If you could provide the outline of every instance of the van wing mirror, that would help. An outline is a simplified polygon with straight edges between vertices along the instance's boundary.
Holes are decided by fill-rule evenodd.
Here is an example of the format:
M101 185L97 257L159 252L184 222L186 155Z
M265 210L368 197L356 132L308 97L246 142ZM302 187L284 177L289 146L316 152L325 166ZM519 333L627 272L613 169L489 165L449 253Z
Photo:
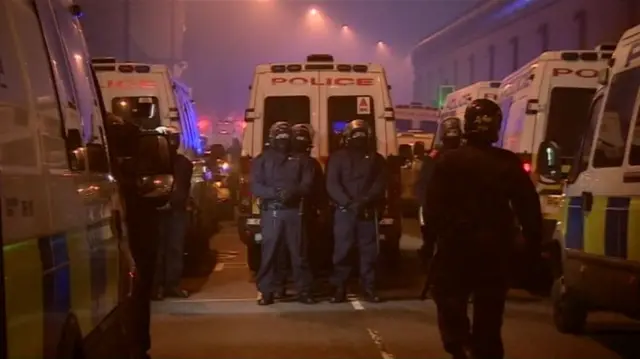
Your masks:
M170 145L170 140L167 135L159 134L155 132L140 134L137 141L134 170L137 181L139 194L144 197L151 198L165 197L169 195L173 187L174 178L173 175L173 163L174 155Z
M556 183L562 179L562 172L561 149L557 143L553 141L543 141L539 147L536 162L536 169L539 175L549 181Z

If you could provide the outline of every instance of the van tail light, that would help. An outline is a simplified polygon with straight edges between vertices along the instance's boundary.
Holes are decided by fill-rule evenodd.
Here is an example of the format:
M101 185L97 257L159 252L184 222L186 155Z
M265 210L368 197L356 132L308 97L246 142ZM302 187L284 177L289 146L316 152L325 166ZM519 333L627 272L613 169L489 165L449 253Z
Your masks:
M532 166L530 162L523 162L523 168L527 173L531 173L532 169Z

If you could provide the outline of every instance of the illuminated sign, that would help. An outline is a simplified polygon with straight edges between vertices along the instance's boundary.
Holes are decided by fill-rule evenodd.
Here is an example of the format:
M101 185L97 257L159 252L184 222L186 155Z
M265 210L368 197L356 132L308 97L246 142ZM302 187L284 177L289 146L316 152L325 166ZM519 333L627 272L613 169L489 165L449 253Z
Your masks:
M143 80L109 80L104 87L109 88L118 88L123 89L130 88L153 89L156 87L155 81Z
M274 77L271 81L272 85L286 84L295 85L303 85L326 86L349 86L353 85L358 86L370 86L374 85L375 81L373 78L348 78L344 77L336 78L326 78L322 80L319 80L315 78L297 77L292 77L288 78L282 77Z
M554 77L559 76L570 75L572 74L582 78L597 78L598 76L599 70L593 69L579 69L577 70L565 68L554 68L552 73Z

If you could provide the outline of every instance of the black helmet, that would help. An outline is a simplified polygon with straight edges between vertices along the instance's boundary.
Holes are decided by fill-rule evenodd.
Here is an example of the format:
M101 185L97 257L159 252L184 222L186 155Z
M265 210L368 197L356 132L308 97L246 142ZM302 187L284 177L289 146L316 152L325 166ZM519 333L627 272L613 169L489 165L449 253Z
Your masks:
M451 138L457 139L462 137L462 127L460 119L456 117L449 117L441 122L440 139L443 140Z
M365 120L354 120L350 122L346 125L343 134L347 145L351 139L365 137L368 139L370 139L372 135L370 127Z
M314 135L314 131L311 125L307 124L297 124L291 127L293 138L293 150L302 152L305 151L309 151L311 148Z
M271 147L275 149L288 151L290 147L291 137L292 133L290 124L288 122L280 121L275 123L270 127L269 134L269 142Z
M502 112L499 106L494 102L488 99L476 99L467 106L464 117L464 131L467 139L474 140L478 140L482 142L495 143L499 138L502 120Z
M269 140L272 141L278 139L290 139L291 135L291 126L286 121L280 121L275 123L270 127L269 134Z

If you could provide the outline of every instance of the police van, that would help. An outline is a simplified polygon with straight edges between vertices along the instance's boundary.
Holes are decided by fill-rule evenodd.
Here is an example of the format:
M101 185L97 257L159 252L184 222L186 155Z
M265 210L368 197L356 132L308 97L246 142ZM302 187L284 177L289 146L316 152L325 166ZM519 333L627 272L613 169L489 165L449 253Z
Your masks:
M541 195L543 213L546 218L558 219L562 188L559 184L545 184L536 177L535 157L539 154L538 148L544 139L555 142L564 150L559 160L565 164L564 173L568 171L570 159L574 156L580 143L580 133L586 125L589 104L598 87L597 77L600 70L605 68L612 55L612 49L600 47L593 51L559 51L545 52L504 79L500 87L498 100L504 115L500 138L497 145L518 154L526 171L531 173Z
M609 68L600 69L599 83L604 86L594 97L586 114L587 126L581 131L572 134L578 138L576 148L568 148L575 154L567 177L563 203L564 220L557 223L556 238L564 249L553 290L553 317L557 329L563 332L579 332L584 328L589 311L608 310L622 313L640 320L640 207L640 25L624 33L611 59L607 61ZM557 142L551 137L540 146L547 155L537 158L540 176L556 184L566 181L558 158L566 154L564 146L574 146L573 142Z
M177 128L181 135L181 146L180 151L192 160L203 152L197 125L197 118L194 105L191 97L191 89L178 81L173 79L167 66L159 64L149 64L125 62L118 62L114 57L92 58L93 68L97 74L107 110L126 121L130 121L147 130L171 126Z
M0 139L0 193L2 206L0 241L0 358L41 358L128 357L123 327L124 302L129 292L129 274L133 267L125 238L116 230L119 206L116 186L110 173L103 122L105 112L101 105L87 50L78 19L80 8L67 2L46 0L24 1L0 0L0 121L2 128Z
M250 248L260 241L259 209L249 192L249 166L246 160L260 154L268 140L268 130L277 121L287 121L292 124L302 123L311 124L315 131L312 155L325 163L329 155L340 147L341 133L349 122L358 119L368 122L376 139L376 150L385 157L397 156L397 141L393 107L390 96L390 90L383 67L377 64L359 64L336 62L331 55L309 55L306 62L262 64L256 67L250 90L249 105L245 112L245 126L242 149L243 163L242 167L239 226L241 238ZM399 166L392 171L386 210L381 219L380 233L381 245L397 249L401 233L400 212L397 201L399 194ZM249 265L256 270L257 262L249 259Z
M464 114L467 107L471 102L477 99L489 99L493 101L497 101L498 95L498 90L500 86L500 82L492 81L480 81L461 89L448 94L440 113L440 120L443 120L452 117L460 118L462 125L464 120ZM436 141L439 145L439 133L436 133Z

